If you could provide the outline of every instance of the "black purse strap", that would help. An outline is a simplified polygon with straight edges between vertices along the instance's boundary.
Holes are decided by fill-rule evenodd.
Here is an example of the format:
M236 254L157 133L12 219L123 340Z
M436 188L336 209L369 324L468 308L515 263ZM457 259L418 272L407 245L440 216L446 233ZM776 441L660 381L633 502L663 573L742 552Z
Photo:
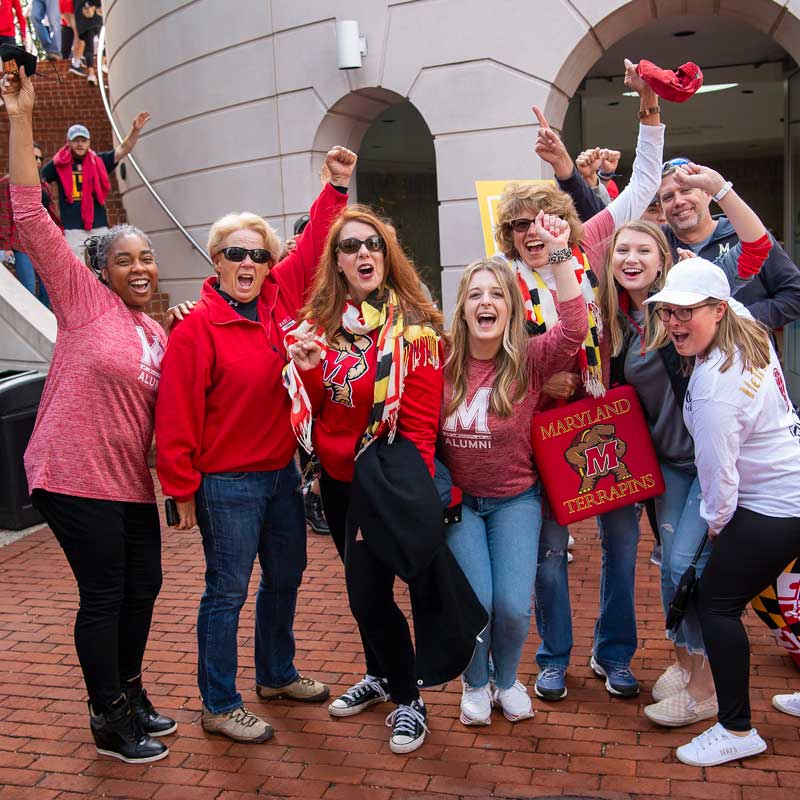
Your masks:
M708 540L708 533L706 532L703 537L699 545L691 563L691 566L695 567L703 551Z

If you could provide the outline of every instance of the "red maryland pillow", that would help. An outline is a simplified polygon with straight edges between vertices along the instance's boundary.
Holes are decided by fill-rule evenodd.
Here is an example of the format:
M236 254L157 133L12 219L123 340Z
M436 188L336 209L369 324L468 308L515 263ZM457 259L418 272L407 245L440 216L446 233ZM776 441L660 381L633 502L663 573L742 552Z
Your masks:
M602 399L586 398L558 408L534 414L531 434L535 459L553 516L559 524L565 525L662 494L664 490L664 482L641 406L632 387L623 386L609 390Z

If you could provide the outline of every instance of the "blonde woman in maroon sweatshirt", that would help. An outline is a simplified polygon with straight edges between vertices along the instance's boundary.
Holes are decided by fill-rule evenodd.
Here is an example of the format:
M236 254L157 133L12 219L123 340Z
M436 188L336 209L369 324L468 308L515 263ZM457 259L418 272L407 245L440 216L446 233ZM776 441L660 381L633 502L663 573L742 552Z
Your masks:
M452 332L452 347L445 365L445 386L440 422L438 452L464 496L462 520L448 529L448 544L491 619L462 678L461 722L466 725L489 725L492 706L497 702L508 720L515 722L534 716L526 687L517 679L517 669L528 630L542 516L542 497L528 433L542 385L554 374L569 367L588 332L588 315L576 276L577 265L568 242L570 231L567 221L540 211L535 220L536 236L545 243L553 271L560 310L560 322L545 334L529 338L525 325L525 310L514 272L503 259L480 259L467 267L459 282ZM494 685L490 684L489 655L495 666Z

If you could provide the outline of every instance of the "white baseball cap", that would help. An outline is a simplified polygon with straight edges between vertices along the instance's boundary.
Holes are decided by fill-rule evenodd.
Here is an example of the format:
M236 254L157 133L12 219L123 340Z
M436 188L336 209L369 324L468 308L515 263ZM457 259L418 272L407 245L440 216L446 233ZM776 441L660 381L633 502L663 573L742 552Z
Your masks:
M68 129L67 136L68 142L78 137L83 137L90 140L90 134L88 128L81 124L74 124Z
M722 269L706 259L694 257L679 262L670 269L663 289L645 300L644 303L667 303L679 306L691 306L710 298L728 302L731 297L730 286L726 275Z

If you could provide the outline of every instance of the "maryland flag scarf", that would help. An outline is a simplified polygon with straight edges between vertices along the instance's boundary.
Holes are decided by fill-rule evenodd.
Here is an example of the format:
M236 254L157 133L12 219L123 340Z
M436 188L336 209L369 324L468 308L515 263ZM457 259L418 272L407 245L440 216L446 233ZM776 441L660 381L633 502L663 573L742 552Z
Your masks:
M375 291L358 306L348 298L343 311L339 336L350 338L356 335L367 335L378 329L376 348L377 360L374 382L373 402L368 425L362 437L356 458L374 441L387 432L389 443L394 439L405 377L408 372L429 363L437 369L439 365L439 336L432 328L420 325L406 325L394 290L390 289L381 296ZM283 381L291 400L291 423L298 441L308 453L312 452L311 432L312 412L308 395L303 384L303 374L291 360L283 370ZM316 327L313 323L306 321L284 338L287 348ZM329 347L323 329L316 328L315 341L321 346L323 361Z
M588 394L593 397L601 397L606 393L603 383L599 343L602 332L602 318L600 312L598 292L598 281L591 269L586 255L578 246L572 247L576 277L587 306L589 329L578 355L583 384ZM515 261L514 266L519 286L525 304L528 331L530 335L537 335L545 332L557 324L559 320L558 312L551 292L545 282L535 270L528 269L526 272L533 275L533 286L525 280L519 261Z

